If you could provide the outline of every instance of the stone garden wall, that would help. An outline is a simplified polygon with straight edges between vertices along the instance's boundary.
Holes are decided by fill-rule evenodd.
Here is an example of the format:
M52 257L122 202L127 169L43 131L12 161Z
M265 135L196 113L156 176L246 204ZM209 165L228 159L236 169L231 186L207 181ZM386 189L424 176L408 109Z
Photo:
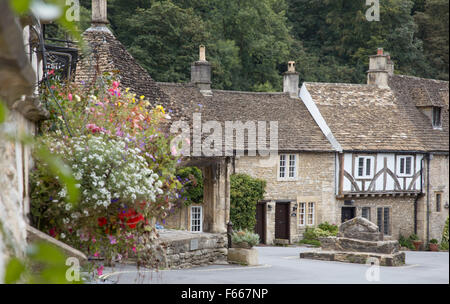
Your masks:
M160 232L159 243L163 249L160 258L160 268L187 268L204 265L218 264L222 264L226 263L228 250L226 247L227 245L227 239L226 234L200 233L192 233L187 231L165 230L167 231Z

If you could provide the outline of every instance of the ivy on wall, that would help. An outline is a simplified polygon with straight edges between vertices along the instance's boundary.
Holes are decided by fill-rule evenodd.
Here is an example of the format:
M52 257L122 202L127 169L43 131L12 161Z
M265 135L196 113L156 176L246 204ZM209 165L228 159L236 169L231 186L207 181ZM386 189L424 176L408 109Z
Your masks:
M266 185L266 181L249 176L245 174L236 174L231 176L231 186L230 197L231 203L230 214L230 218L233 224L233 229L253 230L256 224L256 204L263 199Z

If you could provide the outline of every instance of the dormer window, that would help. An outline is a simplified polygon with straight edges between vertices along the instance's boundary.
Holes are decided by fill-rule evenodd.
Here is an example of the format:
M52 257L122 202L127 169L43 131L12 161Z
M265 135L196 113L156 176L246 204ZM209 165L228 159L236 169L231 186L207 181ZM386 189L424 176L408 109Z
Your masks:
M440 128L442 127L441 112L441 107L433 107L432 114L432 123L434 128Z

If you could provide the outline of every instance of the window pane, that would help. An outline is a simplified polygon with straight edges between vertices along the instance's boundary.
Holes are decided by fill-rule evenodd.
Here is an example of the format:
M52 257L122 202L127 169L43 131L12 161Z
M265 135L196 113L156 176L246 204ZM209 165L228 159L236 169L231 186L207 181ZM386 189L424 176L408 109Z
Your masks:
M358 176L363 176L363 172L365 171L363 171L364 163L364 158L359 158L358 169Z
M362 210L362 217L367 219L370 220L370 207L363 207Z
M304 224L305 226L305 203L300 203L299 206L299 224L303 226Z
M290 155L289 158L289 177L293 178L293 177L297 176L295 174L296 163L295 162L296 158L295 155Z
M439 212L441 211L441 194L436 194L436 211Z
M286 174L285 172L286 164L286 156L284 155L280 155L280 168L279 172L280 178L284 178Z
M382 222L383 216L383 208L377 208L377 224L379 228L380 233L382 231L383 221Z
M368 158L366 160L366 176L370 176L371 172L371 160L372 159Z
M384 219L383 223L384 227L384 233L385 235L389 235L390 234L389 227L389 217L390 209L388 208L384 208Z
M411 174L411 169L412 157L407 157L405 160L406 163L405 168L405 174L409 174L407 175Z
M405 158L401 158L399 159L400 161L400 172L398 173L403 174L405 173Z

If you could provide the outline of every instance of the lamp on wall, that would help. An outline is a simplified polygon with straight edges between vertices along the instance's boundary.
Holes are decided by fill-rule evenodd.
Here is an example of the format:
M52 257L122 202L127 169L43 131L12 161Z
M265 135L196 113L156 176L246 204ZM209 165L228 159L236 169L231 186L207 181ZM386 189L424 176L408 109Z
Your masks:
M447 201L444 206L446 209L449 209L449 205L448 201Z
M267 210L270 211L272 211L272 205L268 204L267 206Z
M297 211L297 205L294 205L293 208L293 212Z

